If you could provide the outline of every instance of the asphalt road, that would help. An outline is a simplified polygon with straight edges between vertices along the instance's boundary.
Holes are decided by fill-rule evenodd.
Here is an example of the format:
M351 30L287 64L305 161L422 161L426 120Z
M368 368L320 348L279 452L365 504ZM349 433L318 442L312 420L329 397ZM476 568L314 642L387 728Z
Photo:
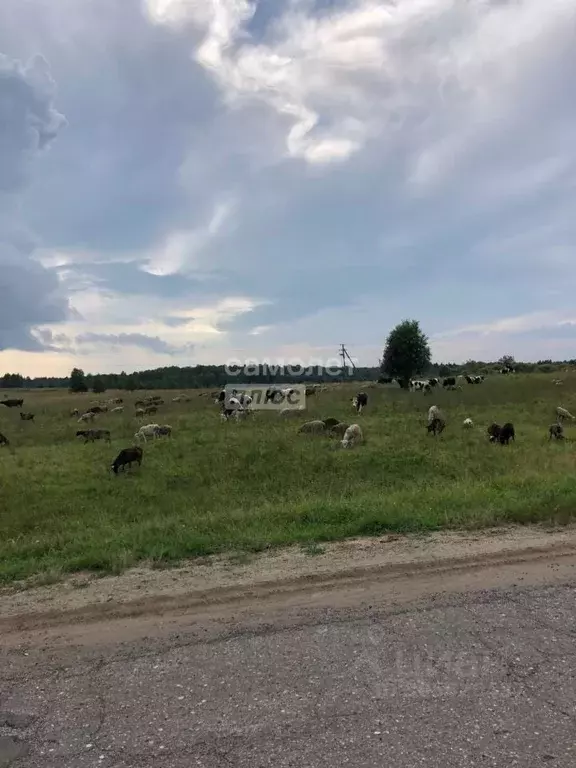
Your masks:
M327 767L462 768L469 766L550 766L568 768L576 767L576 579L553 583L451 593L449 589L396 605L380 603L375 586L356 607L340 607L335 593L324 596L323 603L303 612L289 608L273 615L262 612L257 622L227 618L203 624L188 616L180 626L121 641L119 632L99 630L98 642L90 643L89 632L80 645L64 641L64 635L3 647L0 651L0 765L18 768L258 768L262 766L305 768Z

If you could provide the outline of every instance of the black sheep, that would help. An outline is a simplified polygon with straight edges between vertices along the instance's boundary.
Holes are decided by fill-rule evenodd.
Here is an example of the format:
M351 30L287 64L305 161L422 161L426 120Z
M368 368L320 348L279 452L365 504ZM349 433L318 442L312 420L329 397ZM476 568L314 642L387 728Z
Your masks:
M140 467L143 456L143 451L140 447L134 446L133 447L121 450L111 466L112 471L117 475L119 469L124 468L127 464L129 468L133 462L137 462Z

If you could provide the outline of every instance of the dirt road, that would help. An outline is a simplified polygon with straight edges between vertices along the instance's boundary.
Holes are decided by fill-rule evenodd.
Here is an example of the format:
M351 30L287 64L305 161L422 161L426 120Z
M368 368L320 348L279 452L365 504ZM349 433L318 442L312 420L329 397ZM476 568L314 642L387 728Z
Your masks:
M574 766L576 762L576 529L518 529L474 535L455 534L349 542L328 547L322 556L296 550L265 556L245 564L220 559L172 571L136 571L122 577L94 580L79 575L62 585L0 593L0 764L36 768L158 768L241 766L416 766Z

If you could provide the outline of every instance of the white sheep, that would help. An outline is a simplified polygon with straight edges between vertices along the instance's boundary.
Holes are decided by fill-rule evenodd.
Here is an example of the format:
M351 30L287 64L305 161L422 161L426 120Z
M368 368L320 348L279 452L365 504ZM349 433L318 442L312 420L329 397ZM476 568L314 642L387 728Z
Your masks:
M555 411L557 417L560 422L564 420L574 420L575 418L569 411L562 407L558 406Z
M144 439L145 443L148 437L157 437L160 429L160 425L156 424L149 424L142 427L135 433L134 438L136 440Z
M463 422L463 426L466 428L473 428L474 425L473 422L471 418L466 418Z
M345 433L341 442L341 446L344 448L350 448L361 443L363 440L363 436L361 428L358 424L352 424L347 428Z
M86 422L90 421L93 422L95 419L96 414L92 412L88 412L81 415L78 420L78 423Z
M111 411L111 413L120 413L124 411L124 406L116 406L118 407L114 407Z
M432 404L428 411L428 424L431 424L435 418L443 419L442 413L438 406Z

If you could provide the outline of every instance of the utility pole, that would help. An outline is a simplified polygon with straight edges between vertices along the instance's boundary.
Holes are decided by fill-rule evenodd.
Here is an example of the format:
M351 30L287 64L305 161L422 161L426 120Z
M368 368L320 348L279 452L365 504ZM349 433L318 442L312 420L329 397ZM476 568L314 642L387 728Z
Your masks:
M354 373L356 371L356 367L346 348L345 344L342 343L340 346L339 356L341 357L342 361L342 372L343 378L345 375L344 371L347 367L346 360L348 360Z

